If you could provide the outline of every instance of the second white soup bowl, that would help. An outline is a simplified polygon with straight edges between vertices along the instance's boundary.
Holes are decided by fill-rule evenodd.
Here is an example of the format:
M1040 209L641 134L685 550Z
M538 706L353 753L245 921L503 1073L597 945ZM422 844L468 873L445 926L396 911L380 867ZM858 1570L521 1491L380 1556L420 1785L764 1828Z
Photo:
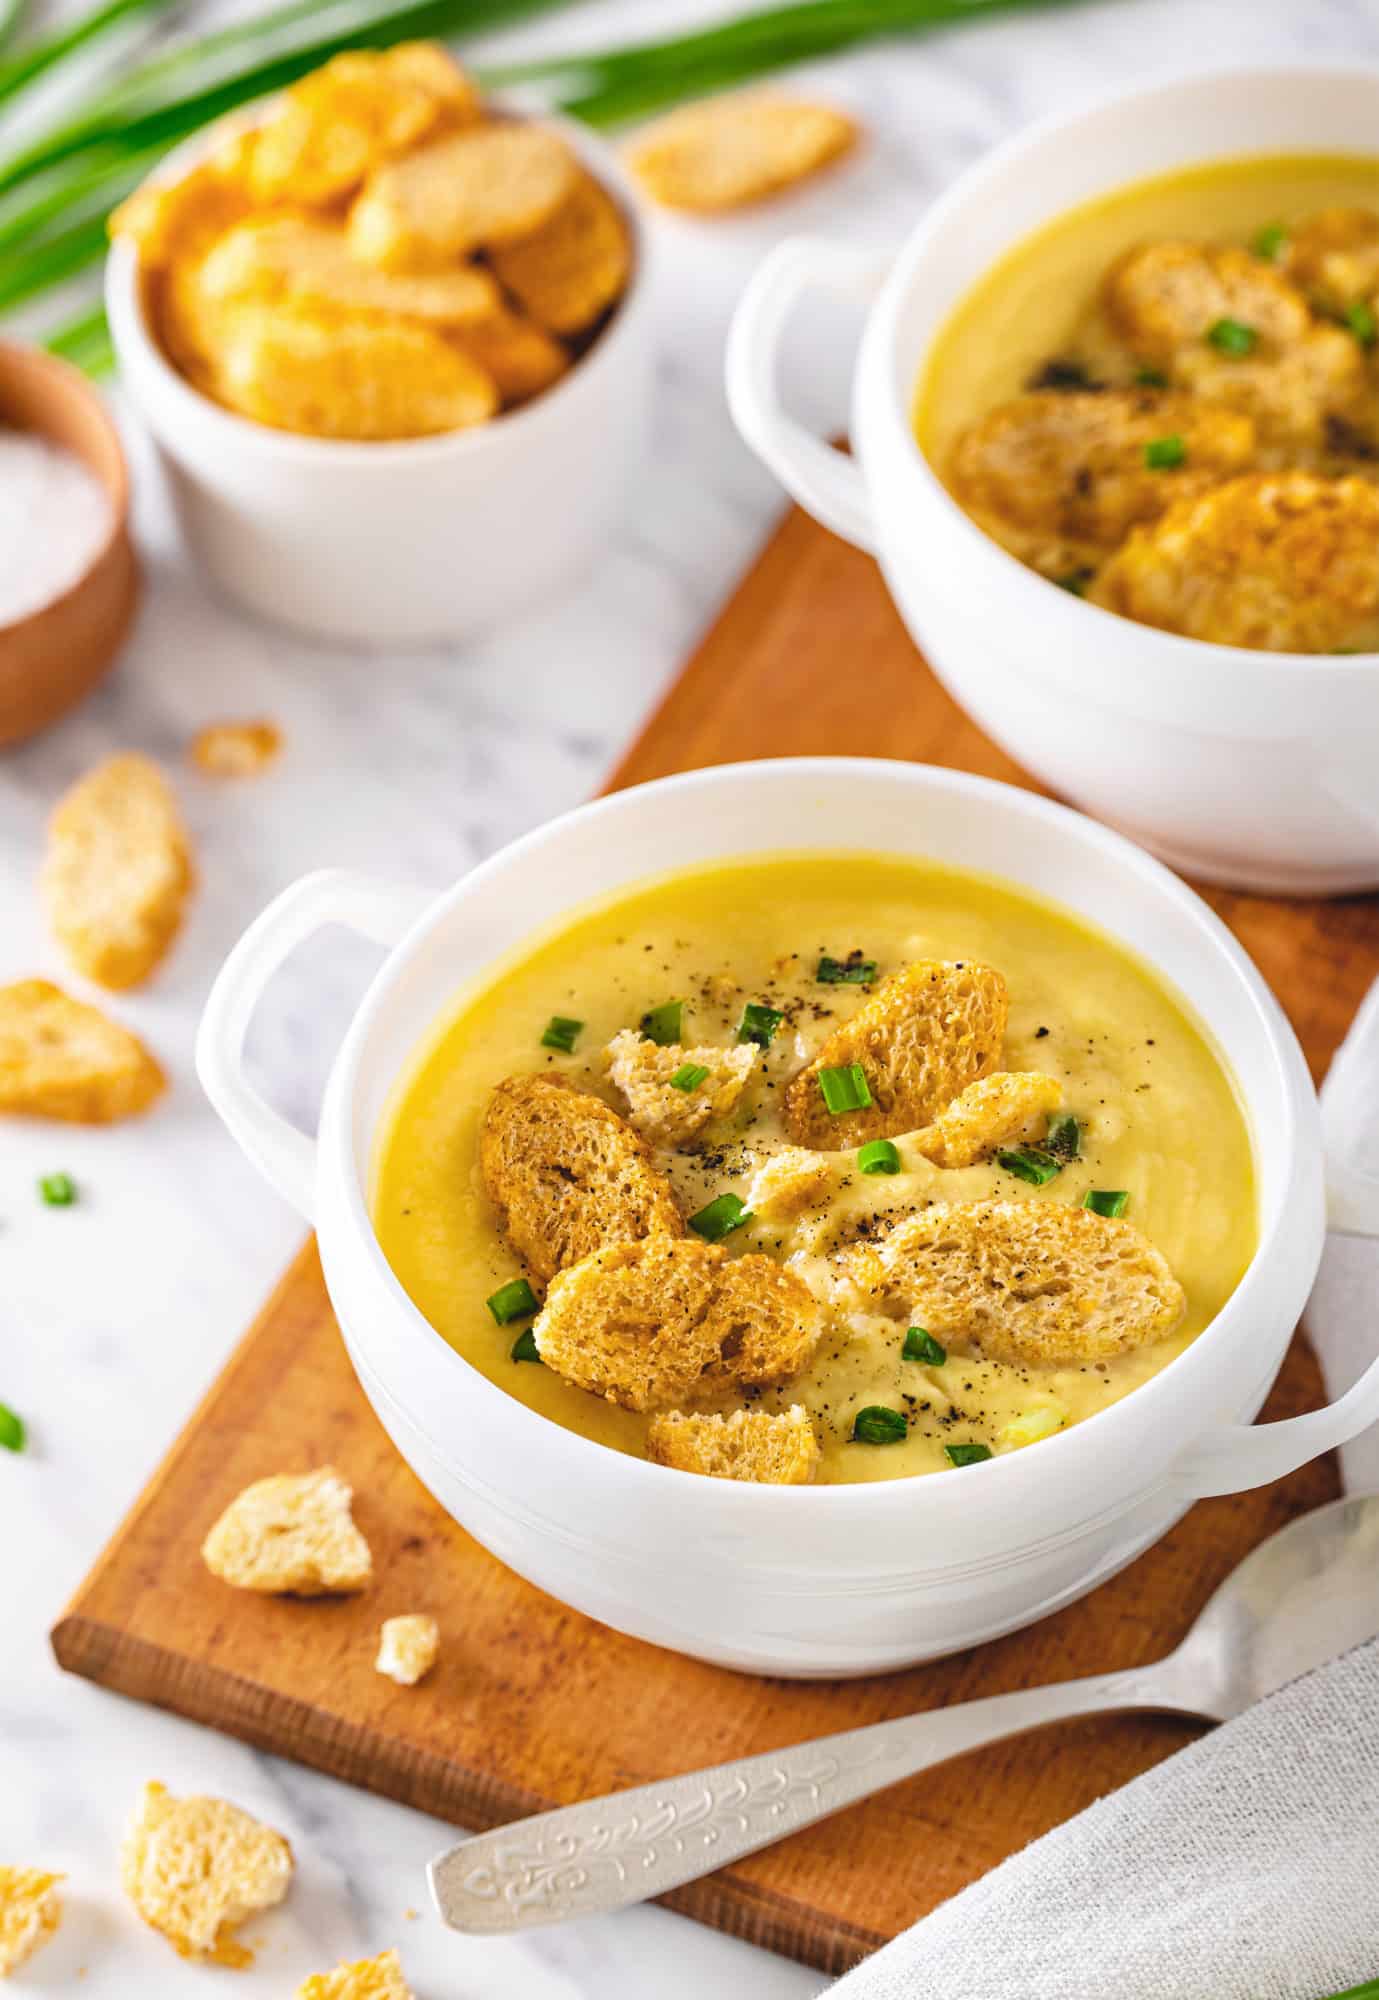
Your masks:
M1256 970L1210 909L1165 869L1115 834L1033 794L961 774L899 763L821 759L734 766L662 781L581 808L508 847L442 895L336 872L311 875L286 891L245 934L217 980L201 1028L197 1064L212 1102L252 1160L316 1226L330 1297L361 1384L399 1450L442 1505L502 1561L555 1597L627 1633L724 1665L786 1675L844 1675L889 1669L963 1648L1030 1621L1086 1591L1142 1551L1198 1497L1263 1484L1355 1434L1379 1413L1379 1363L1341 1400L1322 1412L1252 1429L1309 1292L1323 1241L1323 1150L1316 1099L1296 1040ZM799 1489L700 1478L622 1455L554 1425L481 1376L428 1325L398 1283L374 1236L367 1195L374 1152L395 1087L459 989L524 938L586 901L659 873L723 858L840 847L914 857L998 877L1061 904L1147 958L1182 997L1233 1068L1252 1131L1260 1202L1259 1250L1234 1296L1185 1354L1124 1400L1052 1440L974 1467L906 1481ZM286 1123L247 1083L241 1055L249 1019L276 966L319 927L341 921L391 949L348 1031L329 1079L315 1139ZM1379 1185L1350 1184L1349 1217L1379 1230Z

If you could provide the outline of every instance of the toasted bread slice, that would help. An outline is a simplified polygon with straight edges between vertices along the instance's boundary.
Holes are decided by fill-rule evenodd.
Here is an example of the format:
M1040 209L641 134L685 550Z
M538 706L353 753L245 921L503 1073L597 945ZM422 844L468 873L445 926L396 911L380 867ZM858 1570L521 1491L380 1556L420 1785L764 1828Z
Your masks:
M234 1928L258 1912L282 1902L290 1885L294 1865L291 1847L284 1837L229 1802L205 1796L174 1797L157 1781L146 1784L120 1850L121 1876L126 1893L143 1920L164 1935L181 1956L243 1968L252 1956L232 1935Z
M61 1874L34 1869L0 1866L0 1980L15 1971L51 1938L61 1922L62 1904L58 1886L64 1878Z
M106 1124L143 1112L165 1089L165 1078L159 1064L138 1038L91 1006L70 997L49 981L31 978L0 989L0 1114L15 1113L85 1124Z
M328 1973L310 1975L297 1989L293 2000L415 2000L405 1979L397 1950L391 1949L371 1959L342 1963Z
M940 1168L959 1169L971 1166L1024 1131L1034 1118L1055 1111L1062 1103L1063 1089L1056 1079L1039 1072L996 1072L968 1086L931 1124L913 1136L915 1149Z
M90 979L113 989L141 984L160 962L180 927L194 877L188 838L171 789L156 763L133 753L111 757L76 783L60 801L52 817L41 887L55 935L74 966Z
M728 1114L740 1100L762 1052L754 1042L728 1047L661 1045L642 1037L634 1029L623 1029L605 1049L612 1082L626 1101L628 1122L653 1144L668 1148L687 1148L712 1121ZM677 1088L671 1080L691 1070L706 1072L689 1090Z
M825 1204L838 1178L838 1165L830 1155L795 1146L785 1146L768 1156L756 1170L748 1189L747 1206L756 1216L771 1222L789 1220L811 1208Z
M665 1410L727 1385L764 1386L787 1379L807 1363L822 1332L822 1315L811 1293L795 1274L760 1254L731 1259L721 1246L660 1236L603 1250L556 1276L532 1331L542 1360L571 1383L633 1411Z
M493 253L492 263L499 280L533 319L557 335L580 333L612 305L627 284L631 262L631 242L628 228L616 203L590 174L581 172L570 195L538 231Z
M665 207L712 213L755 202L795 184L846 153L855 145L859 131L853 120L834 108L759 89L691 103L661 119L640 136L629 153L629 165L645 191Z
M423 1614L405 1614L386 1619L381 1628L379 1651L375 1661L376 1670L401 1685L410 1686L419 1682L435 1663L439 1650L439 1628L434 1618Z
M484 124L426 146L372 174L350 212L350 249L359 260L393 270L433 270L475 250L508 245L542 227L574 191L579 170L574 154L558 135L535 124L513 121Z
M817 1150L854 1148L874 1138L899 1136L931 1123L959 1093L997 1068L1008 1014L1007 983L997 970L975 962L919 961L885 980L846 1024L828 1037L813 1059L785 1088L784 1115L789 1136L799 1145ZM821 1070L862 1066L872 1102L863 1109L835 1116L829 1112L819 1081Z
M510 1077L496 1088L485 1115L480 1141L480 1169L486 1191L498 1210L507 1238L534 1276L543 1282L605 1246L652 1237L682 1237L685 1228L667 1179L659 1172L644 1141L607 1104L554 1075L536 1074Z
M814 1480L818 1467L821 1449L804 1407L795 1404L787 1413L739 1410L727 1415L688 1415L678 1410L653 1418L647 1433L647 1455L656 1463L707 1476L751 1482L801 1485Z
M331 1466L300 1476L275 1475L250 1484L223 1512L203 1542L202 1556L212 1573L235 1587L262 1593L313 1596L361 1591L371 1581L372 1565L368 1544L351 1519L352 1488Z
M994 1201L934 1206L904 1220L873 1250L853 1253L873 1306L922 1325L947 1347L1019 1366L1091 1365L1168 1336L1182 1317L1186 1296L1162 1255L1132 1224L1050 1200Z

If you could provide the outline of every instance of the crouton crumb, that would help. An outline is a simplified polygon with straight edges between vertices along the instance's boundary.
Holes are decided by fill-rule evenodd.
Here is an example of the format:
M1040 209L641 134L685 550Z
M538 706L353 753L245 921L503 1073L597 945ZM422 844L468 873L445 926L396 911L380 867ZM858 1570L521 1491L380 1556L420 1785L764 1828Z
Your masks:
M0 1979L17 1970L54 1935L61 1921L62 1905L58 1886L64 1878L61 1874L28 1868L0 1867Z
M338 1964L331 1972L310 1975L297 1989L293 2000L415 2000L403 1974L397 1949L390 1949L373 1958Z
M254 1914L282 1902L290 1885L294 1866L291 1846L282 1836L229 1802L207 1796L173 1797L160 1782L146 1783L120 1849L120 1867L125 1892L143 1920L166 1937L180 1955L239 1969L252 1962L252 1954L232 1935L235 1928Z
M211 1572L234 1587L263 1593L311 1596L359 1591L372 1579L370 1548L351 1518L352 1491L347 1482L330 1466L305 1475L268 1477L249 1485L223 1512L203 1542L202 1555Z
M379 1649L375 1663L376 1671L404 1686L415 1685L429 1672L437 1659L439 1648L439 1629L434 1618L421 1614L404 1614L387 1619L382 1623Z
M276 725L265 720L239 722L225 721L205 726L193 738L189 751L190 760L203 773L217 777L240 778L260 775L275 761L282 747L282 733Z

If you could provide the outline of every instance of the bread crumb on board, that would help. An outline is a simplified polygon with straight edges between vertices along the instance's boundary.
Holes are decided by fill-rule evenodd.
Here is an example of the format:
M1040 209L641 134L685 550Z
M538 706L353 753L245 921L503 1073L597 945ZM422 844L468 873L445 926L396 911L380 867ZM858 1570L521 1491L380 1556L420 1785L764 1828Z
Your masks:
M206 1796L174 1797L160 1782L150 1781L144 1788L120 1849L120 1870L125 1892L143 1920L163 1935L180 1955L238 1969L251 1963L252 1953L232 1935L236 1927L252 1916L281 1902L290 1887L294 1865L291 1847L284 1837L227 1801Z
M201 1548L204 1561L213 1574L235 1587L261 1593L311 1596L351 1593L362 1589L372 1580L371 1550L351 1518L352 1489L336 1470L328 1465L305 1475L276 1475L254 1482L233 1500L210 1530Z
M392 1617L383 1622L375 1665L377 1672L404 1686L414 1686L430 1671L439 1653L439 1628L434 1618L423 1614L406 1614Z
M271 721L261 720L223 721L207 725L195 735L189 749L190 760L202 773L217 777L240 778L260 775L277 759L284 739L281 730Z
M30 1868L0 1867L0 1980L8 1976L31 1958L55 1933L61 1921L62 1907L59 1885L64 1878L61 1874Z

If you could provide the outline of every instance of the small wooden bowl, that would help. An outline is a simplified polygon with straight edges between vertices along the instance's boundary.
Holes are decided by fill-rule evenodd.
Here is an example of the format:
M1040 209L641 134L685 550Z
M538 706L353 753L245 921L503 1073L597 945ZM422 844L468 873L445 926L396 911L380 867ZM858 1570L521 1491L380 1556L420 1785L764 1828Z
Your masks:
M14 342L0 341L0 425L41 435L77 455L103 484L111 503L110 529L86 570L61 594L19 619L0 625L0 746L17 743L47 727L93 689L109 669L129 629L139 596L139 570L128 532L129 478L117 431L97 391L77 369L45 352Z

